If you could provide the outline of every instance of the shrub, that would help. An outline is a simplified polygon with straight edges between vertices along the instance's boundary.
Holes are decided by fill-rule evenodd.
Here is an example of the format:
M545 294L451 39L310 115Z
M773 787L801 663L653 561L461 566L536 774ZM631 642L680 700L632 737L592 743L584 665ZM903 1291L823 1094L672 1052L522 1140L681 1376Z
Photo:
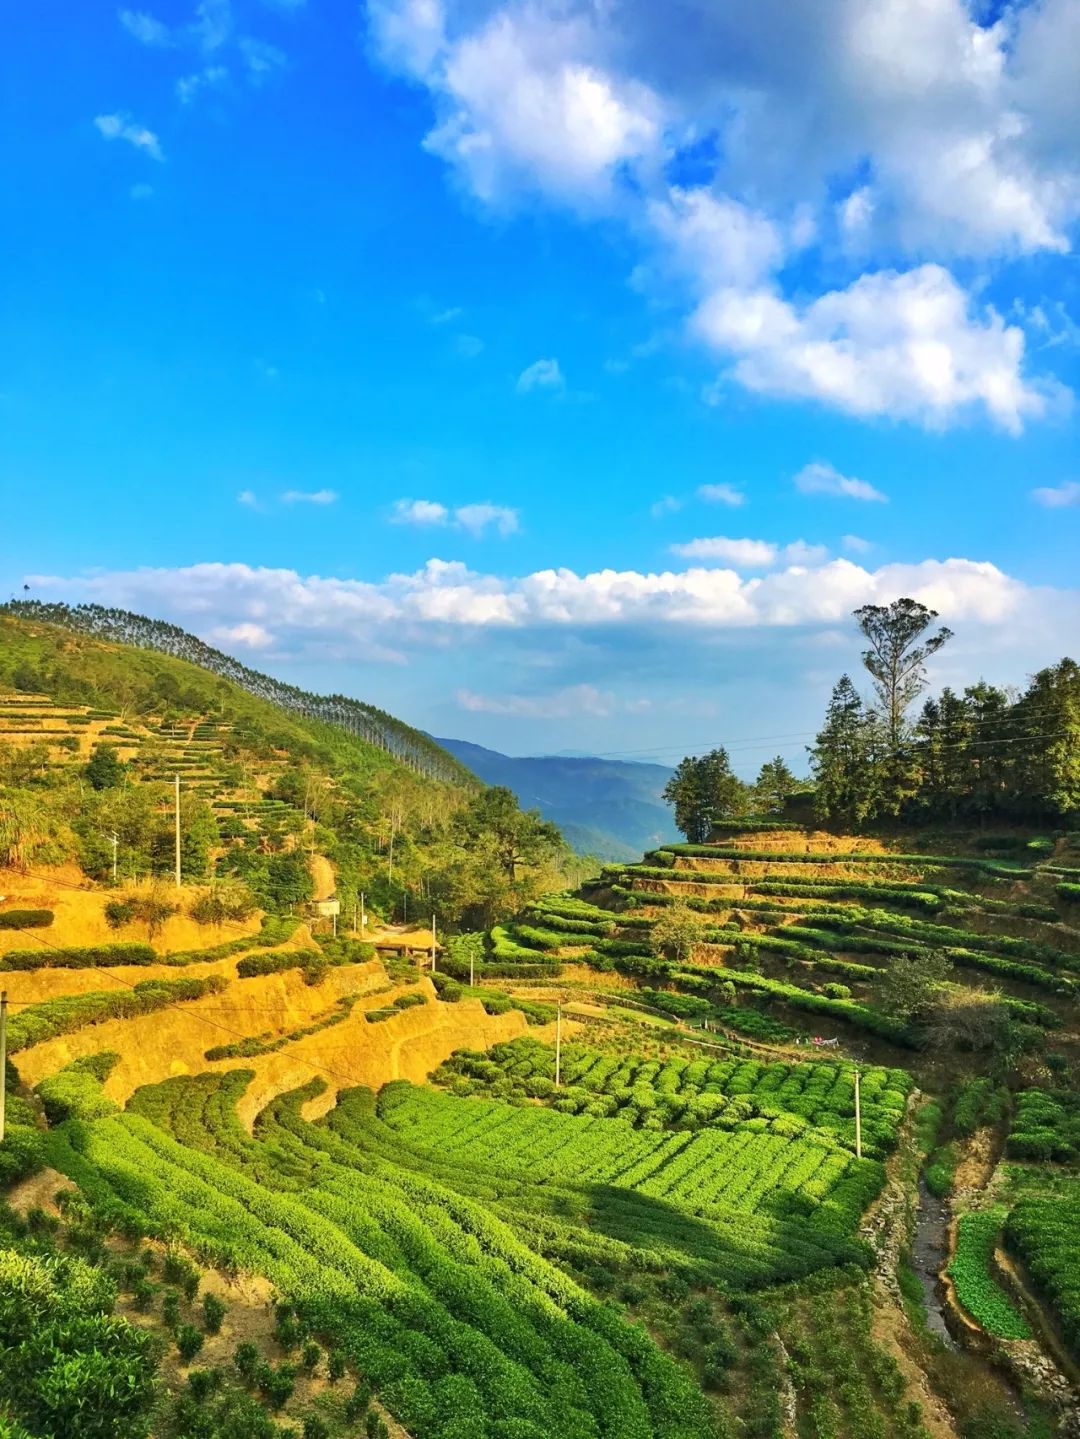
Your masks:
M105 918L111 927L118 927L135 922L144 924L151 939L158 934L168 919L179 912L178 906L173 902L172 892L161 885L155 884L148 888L132 890L105 905Z
M171 1289L166 1291L162 1299L161 1312L163 1321L166 1327L174 1330L178 1328L180 1321L180 1299L178 1293Z
M0 929L13 929L44 928L50 926L54 920L54 911L46 909L13 909L0 912Z
M347 1371L347 1365L345 1357L341 1350L333 1349L328 1356L327 1370L329 1381L335 1382L343 1378Z
M44 968L87 968L125 964L142 965L154 963L158 957L150 945L136 943L119 943L108 945L30 950L14 950L0 956L0 970L34 970Z
M270 1407L276 1411L283 1407L292 1396L295 1389L295 1370L291 1365L283 1364L275 1368L265 1364L258 1369L257 1380L260 1390Z
M176 1346L183 1364L190 1364L202 1348L204 1341L204 1336L200 1330L190 1323L182 1323L177 1328L175 1336Z
M309 1414L303 1419L302 1434L302 1439L330 1439L330 1430L326 1422L316 1414Z
M199 1269L183 1254L175 1250L170 1250L165 1253L162 1272L164 1280L179 1287L189 1301L193 1300L197 1292L201 1276Z
M217 1367L207 1369L192 1369L188 1376L188 1384L193 1397L198 1402L202 1402L221 1387L224 1377L223 1372Z
M256 908L255 898L246 885L236 879L227 879L218 882L201 892L189 907L188 914L197 923L221 926L228 922L242 922L249 918Z
M213 1293L205 1293L202 1302L204 1327L208 1334L216 1334L220 1331L226 1311L226 1306L223 1300L217 1295Z
M321 1355L320 1345L314 1341L309 1341L304 1344L301 1354L301 1365L308 1374L312 1374L318 1365Z
M260 1361L259 1352L255 1344L249 1341L243 1341L236 1346L233 1360L234 1366L239 1376L245 1383L250 1384L254 1381Z

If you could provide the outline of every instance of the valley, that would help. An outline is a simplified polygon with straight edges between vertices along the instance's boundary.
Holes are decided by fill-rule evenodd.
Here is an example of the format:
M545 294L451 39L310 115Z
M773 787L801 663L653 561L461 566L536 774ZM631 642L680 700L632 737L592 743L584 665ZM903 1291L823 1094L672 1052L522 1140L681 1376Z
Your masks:
M821 822L791 805L711 819L704 839L654 845L638 859L582 867L549 824L425 750L422 762L279 706L193 664L32 614L1 618L0 985L7 995L6 1133L0 1147L0 1435L237 1439L395 1434L410 1439L1005 1439L1078 1433L1080 1215L1080 835L1061 826Z

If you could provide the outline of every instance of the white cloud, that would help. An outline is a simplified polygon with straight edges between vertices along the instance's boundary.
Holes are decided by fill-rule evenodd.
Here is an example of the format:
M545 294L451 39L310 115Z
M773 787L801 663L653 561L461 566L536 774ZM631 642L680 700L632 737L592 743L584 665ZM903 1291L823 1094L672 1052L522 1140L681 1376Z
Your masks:
M453 515L454 523L476 537L480 537L489 527L493 527L500 536L505 537L517 532L519 528L519 518L518 511L509 507L487 503L473 503L455 508Z
M791 566L819 565L828 555L825 546L814 546L800 540L782 546L763 540L717 536L696 539L670 546L672 552L683 558L713 561L729 564L738 569L767 569L782 563Z
M844 534L841 539L842 548L849 553L859 555L864 555L870 552L874 547L872 542L853 534Z
M776 561L779 553L778 546L768 541L718 536L698 539L671 545L672 552L682 558L712 560L729 563L738 568L764 568L772 566Z
M845 476L828 463L817 461L806 464L794 478L795 487L804 494L818 494L833 497L854 499L865 502L887 502L887 496L867 482L860 479Z
M398 499L394 504L390 518L392 523L420 526L451 527L464 530L478 539L492 527L502 538L518 532L520 518L517 509L488 502L473 503L451 508L441 503L428 500Z
M1076 0L1009 6L994 24L982 24L963 0L847 0L794 12L788 0L738 6L686 0L673 27L652 0L622 0L618 6L583 0L371 0L372 39L384 62L428 87L436 120L425 144L445 158L475 197L500 206L535 195L617 219L647 251L636 281L669 300L673 284L694 309L694 332L725 356L728 379L760 394L818 402L860 417L887 416L939 428L982 414L1013 434L1046 411L1049 387L1026 374L1023 332L977 302L947 266L954 258L1009 259L1041 251L1063 253L1080 211L1080 147L1074 109L1080 29ZM697 181L670 186L667 161L692 151ZM812 258L793 287L791 257L817 246ZM837 198L837 177L857 177Z
M1055 487L1039 487L1032 490L1031 494L1036 503L1048 508L1064 508L1080 504L1080 481L1066 481Z
M220 645L230 644L252 649L266 649L275 642L275 638L263 625L250 622L242 622L234 625L219 627L208 634L213 643Z
M120 9L118 17L121 24L138 42L148 46L165 46L171 43L172 33L167 25L147 13L125 9Z
M863 275L845 290L828 292L800 309L769 289L715 291L701 303L692 321L698 335L733 359L732 374L747 388L758 393L817 400L862 417L888 415L939 428L980 410L1010 433L1018 433L1026 420L1044 414L1047 396L1023 376L1024 334L1017 326L1006 326L995 310L973 315L969 297L946 270L929 263L909 272L886 271Z
M654 518L661 518L666 515L677 512L683 507L683 501L675 496L665 495L650 505L650 515Z
M157 135L147 128L133 121L130 117L123 114L101 114L94 119L94 124L105 140L122 140L159 162L164 161L164 155Z
M176 94L181 103L186 105L191 103L201 90L223 84L228 78L228 69L221 65L209 65L201 70L179 78L176 82L175 89Z
M710 483L699 486L697 490L698 497L706 502L720 504L731 507L740 507L747 501L744 493L728 483Z
M447 507L440 503L425 500L398 499L394 504L391 519L394 523L417 525L446 525L449 521L450 513Z
M816 565L798 565L745 579L729 568L691 567L681 571L652 572L601 570L582 575L562 567L515 577L478 573L459 563L433 559L417 571L372 582L239 564L207 563L178 569L146 568L73 577L26 575L34 590L71 601L90 600L194 623L263 623L272 616L278 638L318 635L348 637L360 624L373 642L384 640L398 647L440 642L439 637L464 632L582 630L735 630L844 624L855 607L908 595L938 610L951 626L962 621L987 625L1046 624L1067 632L1080 622L1080 591L1032 589L989 562L955 558L867 569L841 557Z
M588 684L580 684L539 695L508 694L504 695L487 695L464 689L458 690L455 697L459 707L470 713L484 713L507 717L554 719L586 715L607 718L617 709L627 707L618 705L613 695Z
M562 18L538 6L520 5L497 10L474 30L447 45L436 7L408 1L405 6L376 6L375 23L394 10L394 27L381 35L383 52L396 47L411 68L419 68L437 95L437 124L424 141L427 148L452 164L480 198L494 203L521 189L547 191L590 207L612 186L619 168L657 153L660 134L660 108L650 89L630 79L622 83L589 59L590 25L580 17Z
M478 357L484 350L484 343L479 337L468 334L462 334L456 337L455 344L456 353L462 358L471 359Z
M206 52L214 51L224 45L230 37L233 27L233 18L230 0L200 0L195 11L195 18L188 32L192 39Z
M462 307L458 306L452 306L431 314L430 318L430 322L435 325L441 325L450 323L463 317L464 311Z
M336 502L339 497L337 492L331 489L325 488L311 492L306 492L295 490L286 490L280 497L282 503L287 505L298 504L309 504L319 506L327 506Z
M692 276L696 285L708 287L731 286L750 287L778 268L786 251L779 228L767 218L728 197L702 188L690 189L672 187L663 199L650 202L647 216L673 262Z
M279 48L265 41L251 37L242 37L238 42L238 47L249 76L253 83L258 84L285 67L287 57Z
M255 492L250 489L244 489L239 492L236 497L237 503L250 508L259 508L259 501Z
M534 362L520 373L515 387L519 393L527 393L536 389L559 391L565 389L565 380L557 360L553 358L543 358Z

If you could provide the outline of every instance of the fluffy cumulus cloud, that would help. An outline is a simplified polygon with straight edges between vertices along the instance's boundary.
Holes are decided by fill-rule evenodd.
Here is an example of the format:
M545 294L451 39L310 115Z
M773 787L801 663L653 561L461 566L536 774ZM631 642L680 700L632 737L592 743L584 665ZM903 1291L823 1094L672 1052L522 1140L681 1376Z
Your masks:
M1007 431L1018 433L1028 419L1044 414L1048 396L1023 376L1024 334L1017 326L1007 326L993 309L977 312L965 290L939 265L927 264L906 272L886 271L863 275L843 290L830 291L801 306L785 299L773 288L715 290L703 300L692 319L695 331L732 361L731 373L744 387L755 392L817 401L861 417L892 416L939 428L979 410Z
M782 547L758 541L715 541L752 547L740 552L741 562L770 572L744 579L730 565L657 572L605 569L583 574L565 568L541 570L514 578L478 572L460 563L434 559L413 573L391 575L380 581L300 575L296 571L211 562L178 569L149 568L68 578L27 576L35 593L75 600L96 600L185 620L264 624L272 615L277 632L342 634L358 623L424 644L444 631L530 630L637 627L742 629L797 625L831 625L844 620L854 606L907 594L936 608L952 622L966 620L995 624L1016 621L1037 593L990 563L957 558L887 565L871 571L846 558L823 559L821 552L800 543ZM1075 592L1061 592L1063 604L1076 608Z
M1048 387L1030 377L1024 334L964 287L970 266L1067 251L1080 209L1080 134L1074 106L1080 86L1080 21L1075 0L1006 6L991 24L961 0L836 0L828 5L792 7L788 0L739 5L682 0L678 22L647 0L368 0L372 46L387 66L427 89L433 116L425 143L478 199L498 208L536 198L621 220L642 247L638 281L688 306L693 334L722 360L724 380L761 394L822 403L861 417L889 416L935 427L982 415L1011 433L1045 413Z
M391 523L420 527L450 527L465 531L478 539L490 529L502 537L517 533L520 527L520 514L515 508L488 502L471 503L451 508L439 502L423 499L400 499L394 502L390 515Z
M783 546L764 540L718 536L701 538L671 545L672 552L683 558L717 562L729 565L736 569L763 569L775 567L779 563L795 566L821 563L827 556L826 547L810 545L800 539Z

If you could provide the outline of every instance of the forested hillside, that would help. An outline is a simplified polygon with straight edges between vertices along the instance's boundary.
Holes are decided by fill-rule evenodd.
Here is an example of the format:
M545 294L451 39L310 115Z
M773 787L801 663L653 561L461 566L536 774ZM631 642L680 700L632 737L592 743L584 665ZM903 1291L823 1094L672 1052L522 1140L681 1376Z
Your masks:
M607 860L635 858L641 851L675 837L671 814L662 797L672 771L664 766L591 757L559 756L511 757L465 741L442 739L438 742L487 783L511 788L524 807L534 807L558 826L566 839L578 852Z
M763 1439L1076 1439L1080 1406L1080 842L1059 783L1044 825L1021 824L999 776L993 827L960 795L963 823L917 824L913 805L859 815L859 833L809 817L832 794L815 751L816 792L808 793L779 756L747 787L719 749L684 761L666 787L688 839L579 874L555 827L500 788L422 771L336 722L278 704L190 661L41 620L0 616L0 985L9 999L0 1180L0 1439ZM907 721L911 685L874 781L926 779ZM1073 752L1028 747L1009 773L1068 778ZM181 884L174 872L176 775L180 776ZM442 915L438 933L415 929L416 907Z
M336 871L338 897L350 909L360 893L389 917L438 910L445 923L489 921L527 894L565 880L574 861L553 827L522 813L508 792L484 788L468 770L430 740L383 715L378 720L387 745L374 743L355 716L355 706L298 694L245 670L239 683L221 657L176 629L115 612L86 612L13 606L0 616L0 761L0 844L4 856L39 866L74 861L92 877L111 875L115 834L120 878L171 873L173 862L172 783L179 774L183 873L188 880L239 879L264 908L275 909L310 898L311 880L303 850L326 856ZM142 639L139 646L89 633L88 628ZM190 659L163 653L159 641Z

